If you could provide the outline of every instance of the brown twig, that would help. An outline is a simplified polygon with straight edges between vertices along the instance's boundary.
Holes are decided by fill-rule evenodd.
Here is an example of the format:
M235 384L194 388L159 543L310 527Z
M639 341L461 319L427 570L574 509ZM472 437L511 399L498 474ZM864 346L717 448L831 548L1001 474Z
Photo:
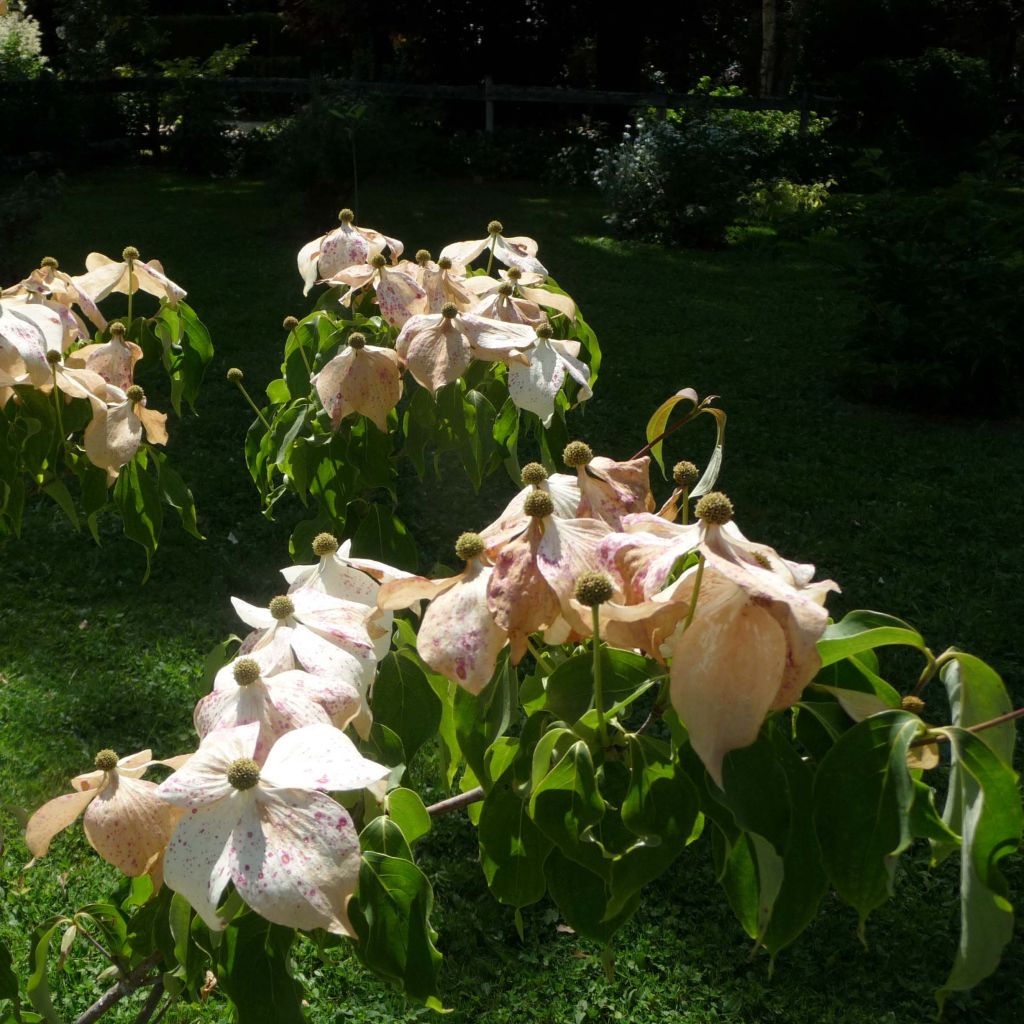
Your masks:
M976 733L1001 725L1019 718L1024 717L1024 706L992 719L966 727L965 731ZM950 740L946 733L929 733L912 741L910 747L917 747L936 742L944 742Z
M426 808L428 814L433 817L440 816L462 808L484 799L485 794L482 787L477 787L468 791L435 803Z
M152 969L162 958L162 953L156 951L143 961L132 971L109 989L76 1019L75 1024L92 1024L111 1008L124 998L154 980L150 973Z
M147 1024L151 1021L164 994L164 985L162 979L154 984L151 991L139 1012L135 1020L134 1024Z
M649 453L653 447L665 438L692 420L701 411L701 407L699 406L668 426L664 431L649 442L636 453L632 456L630 461L637 459Z

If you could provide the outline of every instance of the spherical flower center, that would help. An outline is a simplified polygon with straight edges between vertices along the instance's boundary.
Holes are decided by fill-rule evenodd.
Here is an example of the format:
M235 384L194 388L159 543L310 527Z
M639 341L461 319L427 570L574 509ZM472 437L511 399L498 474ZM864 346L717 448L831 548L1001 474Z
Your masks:
M901 709L912 713L919 716L925 707L925 702L919 697L912 695L906 695L901 700Z
M582 441L577 440L569 443L565 448L563 452L563 459L567 466L574 468L588 465L592 460L594 456L592 450L589 445Z
M281 621L294 614L295 608L292 599L284 594L273 598L269 605L269 611L275 620Z
M554 511L554 505L551 496L544 490L535 490L526 497L524 504L524 512L529 516L536 518L541 518L552 515Z
M119 758L116 752L109 748L98 751L94 759L94 764L97 769L108 772L114 770L118 763Z
M455 544L455 550L457 557L467 562L481 555L485 549L485 543L483 539L478 533L470 532L464 532L458 538Z
M348 336L347 342L349 347L353 349L363 349L366 343L366 338L364 334L360 332L354 332Z
M523 272L517 267L510 267L506 275L510 281L516 282L520 280Z
M387 262L386 258L381 254L376 254L369 261L370 265L376 269L380 269L386 266Z
M539 338L546 339L550 339L554 333L550 324L542 324L536 327L536 333Z
M497 288L498 294L499 294L505 297L511 297L514 293L514 285L509 282L504 282Z
M493 220L488 224L487 229L488 233L493 236L501 235L503 232L503 226L501 222L497 220Z
M450 257L443 256L438 259L438 267L443 270L450 270L453 265Z
M240 368L232 367L227 372L226 377L229 382L234 383L240 383L244 378L243 372Z
M42 259L40 263L40 267L45 268L50 268L55 270L59 268L59 263L57 259L51 256L47 256Z
M52 366L61 362L62 358L61 352L57 350L51 349L46 352L46 361Z
M537 486L549 477L547 471L543 465L537 462L531 462L523 467L521 476L523 484Z
M128 246L123 249L122 256L125 261L134 261L140 259L140 252L135 246Z
M286 316L283 321L282 325L283 329L289 331L293 330L297 327L299 322L297 318L293 316Z
M699 469L694 463L684 460L675 464L672 471L673 479L677 486L681 488L690 488L699 480Z
M344 208L339 211L338 218L342 224L351 224L354 220L354 212L349 208Z
M261 677L261 670L259 664L254 658L244 657L239 659L234 663L233 672L234 679L239 686L247 686L256 682Z
M454 318L458 313L458 308L453 302L446 302L441 309L441 315L448 319Z
M709 492L698 501L694 512L698 518L710 524L723 525L732 519L734 510L731 500L722 492Z
M313 541L312 546L314 554L318 557L323 557L332 555L336 553L339 547L338 539L332 534L327 532L317 534Z
M115 321L109 325L109 332L111 336L120 338L123 337L126 331L125 326L121 321Z
M144 390L140 385L133 384L125 392L128 399L133 403L138 403L144 400L145 396Z
M614 592L613 585L610 578L606 573L599 571L587 571L580 575L576 582L574 596L578 602L588 607L596 607L610 600Z
M259 782L260 776L259 766L256 761L250 758L238 758L228 767L227 778L230 785L239 790L247 790L252 788Z
M423 249L419 249L415 255L416 262L421 265L431 262L432 256L429 250Z

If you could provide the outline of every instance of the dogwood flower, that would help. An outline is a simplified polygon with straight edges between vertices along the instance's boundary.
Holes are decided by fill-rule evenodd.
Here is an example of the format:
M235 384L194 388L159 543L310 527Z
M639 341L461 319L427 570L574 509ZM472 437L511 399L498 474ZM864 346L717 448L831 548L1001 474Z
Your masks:
M522 350L532 347L536 340L533 330L522 325L506 324L459 312L454 304L447 304L440 314L426 314L412 317L401 330L396 341L396 350L407 366L414 379L433 394L441 387L463 376L473 359L511 363L528 361Z
M562 643L573 633L582 636L590 635L591 625L570 603L577 579L582 573L597 568L597 550L600 543L611 531L606 524L594 519L559 519L554 514L554 502L548 493L539 489L527 496L523 509L531 521L520 534L498 546L492 544L486 551L495 564L487 589L487 604L496 624L509 634L512 664L518 664L527 648L527 638L532 632L544 631L547 643Z
M43 390L50 390L53 372L47 359L47 352L63 352L66 347L64 326L58 313L41 303L20 303L7 300L0 302L0 386L9 387L15 384L29 383Z
M376 665L375 640L381 635L382 629L375 621L377 610L357 602L340 599L312 587L297 587L271 601L269 608L259 608L233 597L232 602L239 617L259 632L244 643L240 653L258 658L265 674L298 668L322 678L347 683L359 692L363 705L354 723L361 736L372 720L367 701Z
M153 763L178 768L188 760L186 756L155 762L149 749L120 758L111 750L100 751L95 760L96 770L76 777L71 782L74 792L50 800L33 814L26 827L26 844L35 858L45 857L54 836L71 825L84 810L83 825L87 840L101 857L129 876L150 873L158 886L162 869L161 856L182 813L157 797L157 784L140 778Z
M555 400L568 374L581 386L577 396L581 402L590 398L593 393L589 385L589 369L578 357L581 345L578 341L554 339L550 325L542 324L536 327L537 342L529 351L529 361L525 366L520 363L510 365L508 380L509 394L516 406L535 413L546 427L550 425L555 409Z
M144 357L141 348L135 343L125 339L125 330L123 324L116 322L110 326L110 338L106 343L86 345L76 350L67 357L66 366L88 369L98 374L108 383L124 391L132 386L135 364Z
M490 315L482 312L487 299L497 302L499 296L513 296L504 300L505 304L511 303L519 308L526 316L526 311L535 308L542 307L551 308L564 315L571 321L576 318L576 305L569 296L543 288L531 287L546 281L543 274L525 272L514 266L507 271L498 269L498 280L487 276L477 276L466 278L465 287L477 296L480 304L473 310L481 315Z
M535 490L544 490L552 499L554 516L564 519L577 518L580 494L577 478L566 474L548 474L544 466L538 463L529 463L522 469L522 480L525 486L517 493L498 517L480 532L490 549L495 550L512 538L523 532L531 520L524 509L528 496Z
M425 249L416 253L416 263L405 262L401 265L417 282L425 292L426 297L424 313L439 313L445 304L451 302L461 311L468 311L478 300L468 288L468 280L465 267L459 264L454 264L451 259L444 257L435 263Z
M479 534L465 533L456 542L456 554L467 563L463 572L451 577L433 580L422 577L410 577L385 583L378 594L379 607L390 610L410 607L423 599L430 602L422 620L417 636L417 652L432 669L474 693L479 693L493 675L498 654L508 641L508 633L497 624L488 607L487 592L493 570L485 556L485 541Z
M488 223L488 235L483 239L453 243L446 246L441 253L442 258L446 257L459 264L468 265L486 250L490 249L494 257L507 266L546 276L548 271L537 258L538 244L534 239L525 236L505 237L503 233L503 225L497 220Z
M350 266L325 279L326 283L333 285L341 284L348 285L349 289L340 299L342 306L350 306L357 292L363 287L372 284L375 289L375 297L382 316L392 326L401 327L413 316L424 311L426 307L426 293L412 276L398 268L389 268L383 255L377 254L369 258L369 262Z
M348 344L340 353L330 360L312 380L322 404L331 419L332 428L337 430L345 416L354 413L366 415L382 432L386 432L388 414L397 404L403 391L401 361L394 349L367 345L363 334L354 331L348 338Z
M59 269L58 261L51 257L45 257L39 266L20 282L0 293L5 297L17 298L25 297L30 301L51 301L57 304L73 318L75 333L83 339L89 335L80 320L70 310L71 305L77 304L92 323L101 330L106 329L107 321L99 309L94 298L83 289L76 286L70 276Z
M83 441L86 455L93 464L106 470L109 485L115 481L123 467L134 458L142 441L143 433L150 444L167 444L166 414L147 408L145 395L141 387L132 384L126 391L104 382L105 386L88 392L87 396L92 406L93 415L84 432ZM58 385L66 390L62 383L76 371L66 371L58 379ZM78 375L92 372L87 370L77 370Z
M217 672L213 691L199 701L194 710L193 721L200 739L216 730L256 722L261 725L255 757L263 758L275 740L288 731L312 724L332 724L341 730L357 715L361 704L360 692L353 686L339 679L329 680L298 670L289 670L265 675L258 660L251 657L239 657Z
M155 259L145 262L134 247L125 247L122 262L117 262L102 254L93 251L86 258L87 274L72 277L71 281L77 291L89 295L96 304L112 293L132 294L141 291L167 301L173 307L188 293L166 276L161 262Z
M676 527L675 539L664 529L670 525L654 517L628 517L625 526L642 524L649 532L632 534L639 541L635 553L647 549L661 563L655 571L641 575L641 591L651 591L665 575L669 556L674 562L687 552L683 545L695 542L702 560L649 600L631 605L601 607L602 629L610 642L638 646L657 656L671 659L670 698L689 734L691 744L714 780L721 786L722 760L731 751L753 743L768 712L791 706L821 666L816 645L829 620L823 604L828 591L838 589L832 581L810 582L814 567L785 562L767 547L751 545L737 530L725 531L732 517L732 505L724 495L712 491L697 504L698 527ZM601 552L610 568L623 572L623 547L606 537ZM667 536L675 548L654 542Z
M188 901L211 929L222 930L226 924L216 907L229 881L247 905L272 923L303 929L323 928L338 934L352 934L345 907L357 884L360 860L358 834L349 814L323 791L358 791L386 777L390 769L364 758L343 733L329 725L312 725L289 732L276 741L262 765L254 759L261 725L254 723L210 733L186 765L159 786L158 796L185 812L165 851L165 882Z
M304 283L304 295L308 293L318 278L322 280L331 278L340 271L352 266L368 263L387 248L391 254L392 263L396 263L405 248L402 243L375 230L356 226L352 210L345 208L339 212L340 226L308 243L299 251L297 259L299 273Z
M650 460L648 456L621 462L594 455L590 447L582 441L573 441L564 449L563 459L569 467L577 470L581 499L577 514L581 517L591 517L602 520L615 529L620 529L623 515L653 510L655 506L649 483Z

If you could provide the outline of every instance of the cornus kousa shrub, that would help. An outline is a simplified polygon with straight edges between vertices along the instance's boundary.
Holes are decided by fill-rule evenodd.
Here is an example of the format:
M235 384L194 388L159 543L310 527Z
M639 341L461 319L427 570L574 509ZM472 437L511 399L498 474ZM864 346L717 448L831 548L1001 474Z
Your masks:
M720 487L726 416L713 400L683 388L654 411L639 451L620 461L566 437L565 413L591 393L600 350L572 301L552 283L531 239L507 236L495 221L485 237L400 263L403 245L342 213L341 224L299 253L301 280L328 285L308 317L288 320L283 371L258 405L236 369L230 373L258 414L246 439L249 464L268 511L287 493L314 509L291 540L300 562L284 569L280 592L265 606L233 599L247 635L225 644L211 691L195 706L196 750L118 755L111 750L27 822L27 842L37 859L80 813L93 848L132 879L111 901L50 920L36 931L26 995L50 1021L46 953L59 931L62 962L80 930L105 944L121 980L81 1017L89 1021L141 988L149 992L137 1020L152 1020L170 1000L227 999L240 1022L303 1021L303 994L288 965L296 941L313 942L327 962L341 943L415 1002L444 1009L442 960L431 923L433 888L415 858L439 814L461 813L476 830L485 884L522 929L522 909L545 899L613 968L615 935L640 904L645 885L707 850L743 931L773 959L800 936L832 889L862 928L895 887L897 859L916 844L960 861L960 943L938 1002L995 971L1014 922L1001 861L1019 845L1023 816L1012 760L1016 717L1001 679L982 660L951 648L936 656L912 627L888 614L861 610L832 622L826 602L838 584L740 529L743 513ZM419 473L443 454L455 455L474 484L503 466L514 483L493 522L467 522L454 550L456 570L423 577L394 497L399 462L406 456ZM666 468L664 447L702 415L715 419L717 441L703 471L686 459ZM410 785L409 766L433 747L451 796L428 807ZM920 674L886 678L877 649L902 645L923 658Z
M98 516L111 506L120 514L126 535L143 546L148 560L158 543L165 504L174 508L186 530L198 537L193 496L161 448L168 443L167 414L155 408L136 378L140 362L148 384L161 387L161 380L148 371L160 363L169 386L159 398L180 415L182 400L193 406L212 350L208 332L184 299L187 292L166 276L159 260L143 261L137 249L128 246L119 262L95 252L88 255L84 274L68 276L50 256L20 282L0 292L0 535L21 533L25 503L38 493L54 501L77 529L83 518L98 542ZM110 323L99 305L116 292L126 296L126 316ZM137 315L139 292L159 306L147 316Z

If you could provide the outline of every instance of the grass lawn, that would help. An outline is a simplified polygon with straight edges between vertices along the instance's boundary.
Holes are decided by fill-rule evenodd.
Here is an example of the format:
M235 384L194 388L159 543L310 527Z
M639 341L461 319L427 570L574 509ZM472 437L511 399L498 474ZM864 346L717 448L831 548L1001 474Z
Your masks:
M643 444L643 426L656 405L682 386L717 394L730 416L721 486L733 499L743 531L842 584L830 607L836 617L853 607L874 607L907 618L937 650L953 644L990 660L1024 701L1018 624L1024 619L1022 424L927 418L856 405L837 392L835 372L841 341L858 315L847 272L855 251L841 242L745 245L714 254L608 241L595 199L544 187L372 181L362 190L360 221L402 238L408 251L479 236L491 217L540 241L542 257L560 284L576 298L605 349L596 395L577 419L577 432L600 453L626 458ZM108 523L101 548L71 530L53 507L39 506L27 518L24 538L0 547L0 802L32 808L59 791L104 746L127 752L151 745L163 757L191 747L190 708L202 692L201 659L213 643L239 628L227 597L263 600L275 594L292 521L265 521L243 462L242 440L252 414L223 379L228 366L242 366L253 391L277 374L284 316L305 311L293 254L332 224L334 209L311 210L276 186L250 182L209 182L132 169L72 179L64 197L31 235L10 242L27 269L52 254L73 274L91 249L115 256L128 243L162 262L211 329L217 351L196 417L169 424L171 456L197 495L204 544L169 525L149 583L140 589L144 556ZM557 929L557 912L547 903L528 909L523 943L507 913L490 899L477 865L473 829L460 817L450 817L421 843L421 864L435 883L440 945L448 956L445 978L452 1022L819 1022L916 1024L934 1014L930 993L945 977L956 941L956 866L929 874L921 858L907 857L897 876L900 896L869 921L870 949L860 947L854 911L829 898L817 923L769 971L766 957L749 958L747 944L713 879L707 843L701 842L655 887L619 941L619 972L608 981L595 950ZM77 836L58 839L48 859L22 876L27 853L6 815L0 927L24 965L28 931L58 907L78 906L107 892L115 876ZM298 969L311 983L311 1019L318 1024L425 1019L343 955L326 965L304 953ZM445 484L406 481L405 519L423 537L426 568L460 532L488 522L509 493L499 480L478 499L453 502ZM949 1000L947 1021L1015 1022L1024 998L1024 932L1019 926L999 973L971 994ZM71 1018L95 997L96 962L78 948L55 987L57 1007ZM667 444L666 459L706 460L714 434L709 420ZM165 1021L220 1021L224 1007L213 999L204 1009L174 1008ZM417 767L429 798L439 796L427 761ZM1024 871L1014 862L1011 881L1018 898L1024 891ZM908 689L916 665L892 663Z

